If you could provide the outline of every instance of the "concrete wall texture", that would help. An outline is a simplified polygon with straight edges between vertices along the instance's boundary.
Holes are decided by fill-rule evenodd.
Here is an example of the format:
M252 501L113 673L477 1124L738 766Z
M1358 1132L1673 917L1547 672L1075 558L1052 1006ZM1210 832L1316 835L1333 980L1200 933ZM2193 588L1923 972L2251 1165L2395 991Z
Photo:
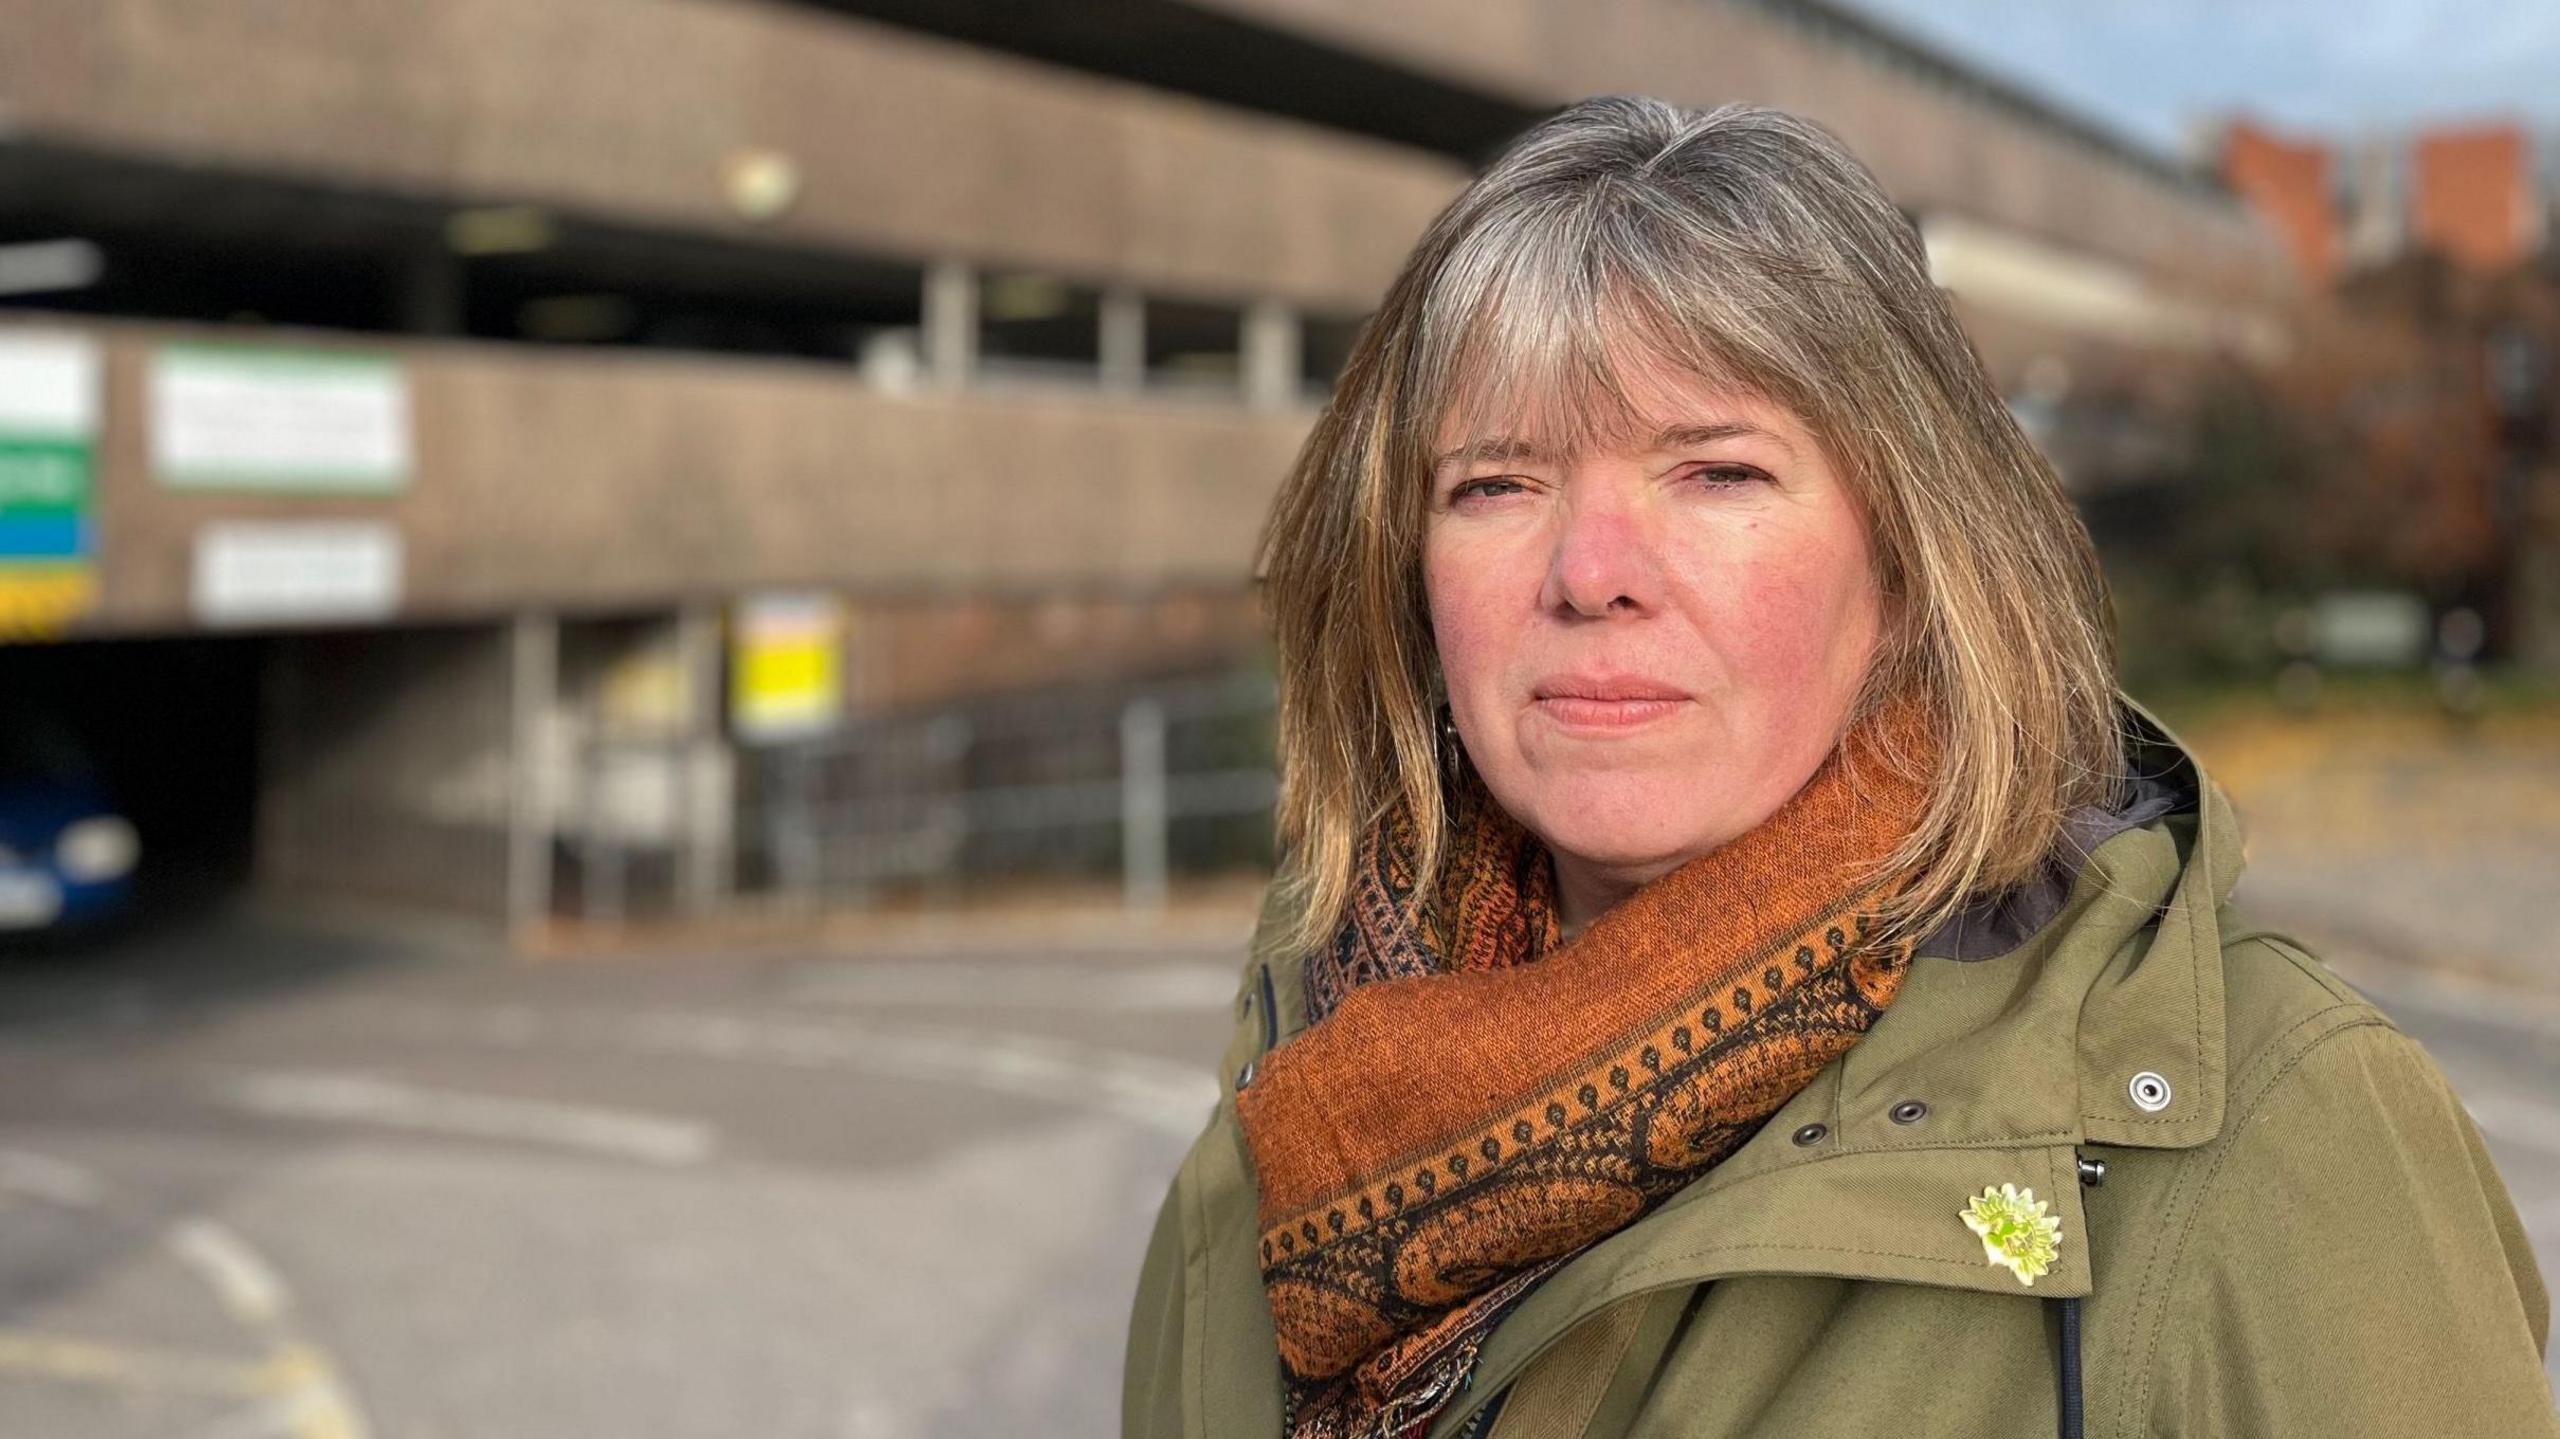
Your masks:
M12 134L49 145L467 206L512 201L634 225L902 263L1016 266L1150 293L1363 313L1465 171L1451 158L897 30L815 6L723 0L451 0L428 7L394 0L18 0L0 66ZM773 583L957 590L1241 581L1252 526L1307 421L1304 409L1273 415L1088 395L886 394L814 365L366 340L355 348L399 357L415 385L417 479L381 504L169 494L143 473L137 380L153 331L109 324L110 396L99 505L101 591L90 632L183 628L190 535L209 517L351 511L395 520L408 548L404 618L677 601ZM2271 251L2228 195L2133 162L1866 45L1821 38L1749 7L1682 0L1435 0L1387 6L1344 0L1199 0L1204 8L1545 107L1597 90L1648 90L1693 103L1749 98L1803 109L1838 130L1917 211L1948 208L2116 262L2178 293L2211 295L2264 284ZM721 175L748 152L788 155L801 175L795 203L763 222L740 216ZM1049 482L1023 484L1019 468L1035 455Z
M1307 418L1209 402L870 389L845 367L629 353L603 356L466 342L391 343L300 335L294 339L399 360L411 387L417 473L402 492L382 498L174 490L154 479L144 431L146 374L156 347L204 331L120 324L97 327L105 339L108 424L98 452L100 607L92 632L146 632L189 628L195 537L215 520L362 518L395 523L404 543L401 617L422 622L496 616L527 605L606 612L770 586L831 585L880 593L1150 589L1171 583L1241 584L1263 507L1301 437Z
M128 153L468 201L526 201L613 218L917 259L953 257L1237 298L1266 295L1365 312L1428 217L1464 182L1455 161L903 33L808 7L715 0L438 0L274 0L254 5L168 0L14 0L0 71L11 126L20 134ZM720 184L724 162L746 147L788 154L802 171L801 198L786 216L758 227L733 212Z

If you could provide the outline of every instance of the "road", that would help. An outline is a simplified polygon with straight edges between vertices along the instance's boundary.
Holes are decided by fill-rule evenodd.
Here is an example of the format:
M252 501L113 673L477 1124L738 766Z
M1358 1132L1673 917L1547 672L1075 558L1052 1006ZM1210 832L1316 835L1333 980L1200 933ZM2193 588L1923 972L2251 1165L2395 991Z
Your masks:
M1162 1186L1208 1109L1235 967L1220 953L1018 957L962 952L781 963L718 959L540 965L250 924L172 938L141 951L10 974L0 996L0 1435L449 1439L519 1436L973 1436L1112 1433L1129 1288Z
M238 918L68 963L20 964L0 976L0 1434L98 1439L543 1439L582 1435L864 1439L1114 1433L1122 1325L1143 1238L1170 1171L1209 1105L1235 966L1226 947L1197 941L1086 952L963 947L833 958L692 957L527 963L432 939L398 940ZM2560 1014L2523 1013L2407 976L2390 1001L2445 1065L2488 1131L2545 1256L2560 1257Z

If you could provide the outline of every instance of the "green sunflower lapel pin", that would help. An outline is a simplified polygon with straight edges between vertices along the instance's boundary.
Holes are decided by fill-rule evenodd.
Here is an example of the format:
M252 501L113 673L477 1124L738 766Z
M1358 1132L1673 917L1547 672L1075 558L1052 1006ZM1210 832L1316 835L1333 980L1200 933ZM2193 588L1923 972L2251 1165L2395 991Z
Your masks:
M2036 1199L2032 1188L2023 1189L2007 1182L1973 1197L1958 1216L1982 1241L1988 1262L2009 1269L2026 1287L2052 1267L2060 1240L2061 1219L2048 1213L2049 1202Z

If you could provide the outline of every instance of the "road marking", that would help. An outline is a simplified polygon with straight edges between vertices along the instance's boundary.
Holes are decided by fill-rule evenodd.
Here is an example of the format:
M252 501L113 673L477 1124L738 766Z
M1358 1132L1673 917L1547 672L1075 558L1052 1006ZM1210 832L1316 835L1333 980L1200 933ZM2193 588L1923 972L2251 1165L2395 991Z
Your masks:
M287 1295L281 1281L263 1259L233 1231L216 1221L196 1215L176 1223L163 1235L168 1248L200 1275L234 1317L246 1325L263 1328L276 1322L287 1309Z
M98 1207L104 1189L95 1175L76 1165L48 1156L21 1151L0 1151L0 1189L69 1208L88 1209Z
M262 1430L243 1430L225 1426L218 1439L230 1439L239 1434L283 1434L295 1439L367 1439L367 1427L355 1403L325 1355L305 1343L280 1344L262 1369L262 1379L276 1394L274 1401L255 1412L255 1418L267 1426Z
M259 1362L158 1350L20 1330L0 1330L0 1372L54 1381L252 1399L258 1402L197 1433L193 1439L363 1439L366 1428L326 1360L305 1345L284 1342Z
M50 1379L236 1396L260 1401L195 1439L369 1439L368 1422L325 1351L301 1338L290 1321L291 1295L277 1271L234 1229L206 1215L185 1215L162 1229L161 1246L212 1290L223 1307L267 1352L259 1362L177 1353L28 1331L0 1330L0 1374L19 1373ZM105 1223L134 1222L133 1205L108 1203L108 1187L96 1174L70 1162L22 1151L0 1151L0 1188L98 1214Z
M838 1069L914 1081L950 1083L1112 1114L1187 1140L1199 1134L1218 1098L1215 1076L1200 1066L1043 1036L912 1022L878 1023L851 1016L817 1022L763 1019L686 1010L566 1010L538 1016L521 1005L487 1008L404 1001L369 1002L355 1013L410 1042L483 1044L512 1050L579 1048L592 1051ZM359 1118L336 1110L365 1107L333 1094L322 1117ZM323 1107L297 1093L289 1098L296 1109Z
M0 1372L29 1375L50 1380L222 1395L261 1396L269 1392L263 1363L157 1351L22 1330L0 1330Z
M363 1074L324 1072L259 1072L242 1077L229 1085L227 1096L237 1106L266 1116L326 1122L363 1123L474 1138L519 1141L583 1150L662 1166L685 1166L704 1162L716 1148L713 1129L697 1122L620 1110L429 1089Z
M1215 1078L1192 1066L1040 1036L916 1025L885 1026L838 1022L821 1026L674 1012L636 1014L617 1031L621 1042L658 1053L854 1070L916 1081L946 1081L1049 1102L1097 1108L1188 1139L1202 1129L1218 1096Z

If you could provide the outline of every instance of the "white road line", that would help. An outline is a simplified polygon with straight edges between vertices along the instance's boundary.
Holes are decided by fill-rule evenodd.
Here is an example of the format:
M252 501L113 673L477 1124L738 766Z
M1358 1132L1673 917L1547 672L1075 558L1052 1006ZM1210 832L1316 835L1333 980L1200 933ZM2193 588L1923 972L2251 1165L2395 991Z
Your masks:
M429 1089L362 1074L322 1072L263 1072L246 1075L228 1085L227 1098L238 1107L270 1117L376 1125L475 1138L520 1141L576 1149L665 1166L701 1164L716 1148L715 1132L703 1123L619 1110Z
M1188 1065L1044 1037L994 1031L910 1025L883 1026L838 1022L822 1026L669 1012L633 1016L614 1036L626 1045L654 1052L856 1070L903 1079L950 1082L1057 1103L1098 1108L1188 1139L1202 1129L1218 1096L1214 1077Z
M162 1245L214 1293L233 1319L267 1345L267 1356L254 1366L206 1357L152 1353L123 1346L0 1330L0 1367L124 1386L176 1386L212 1392L264 1396L262 1402L230 1416L221 1426L197 1439L243 1439L280 1435L292 1439L369 1439L366 1416L325 1351L298 1336L290 1317L291 1294L276 1270L236 1230L206 1215L188 1214L168 1224L161 1232ZM23 1151L0 1151L0 1188L75 1207L133 1219L139 1212L129 1201L110 1204L106 1182L90 1171L71 1162Z
M288 1309L288 1294L280 1278L246 1242L221 1222L195 1215L172 1225L163 1236L168 1249L200 1275L234 1317L246 1325L262 1328L273 1325Z
M103 1186L95 1175L77 1165L48 1156L21 1151L0 1151L0 1189L70 1208L96 1208L102 1200Z
M1112 1114L1188 1140L1200 1132L1218 1098L1216 1078L1199 1066L1042 1036L911 1022L879 1023L848 1015L819 1021L774 1020L685 1010L572 1010L535 1018L520 1006L499 1009L395 1001L366 1004L363 1016L415 1043L476 1043L511 1049L573 1047L592 1052L629 1053L846 1070L908 1080L949 1083Z

